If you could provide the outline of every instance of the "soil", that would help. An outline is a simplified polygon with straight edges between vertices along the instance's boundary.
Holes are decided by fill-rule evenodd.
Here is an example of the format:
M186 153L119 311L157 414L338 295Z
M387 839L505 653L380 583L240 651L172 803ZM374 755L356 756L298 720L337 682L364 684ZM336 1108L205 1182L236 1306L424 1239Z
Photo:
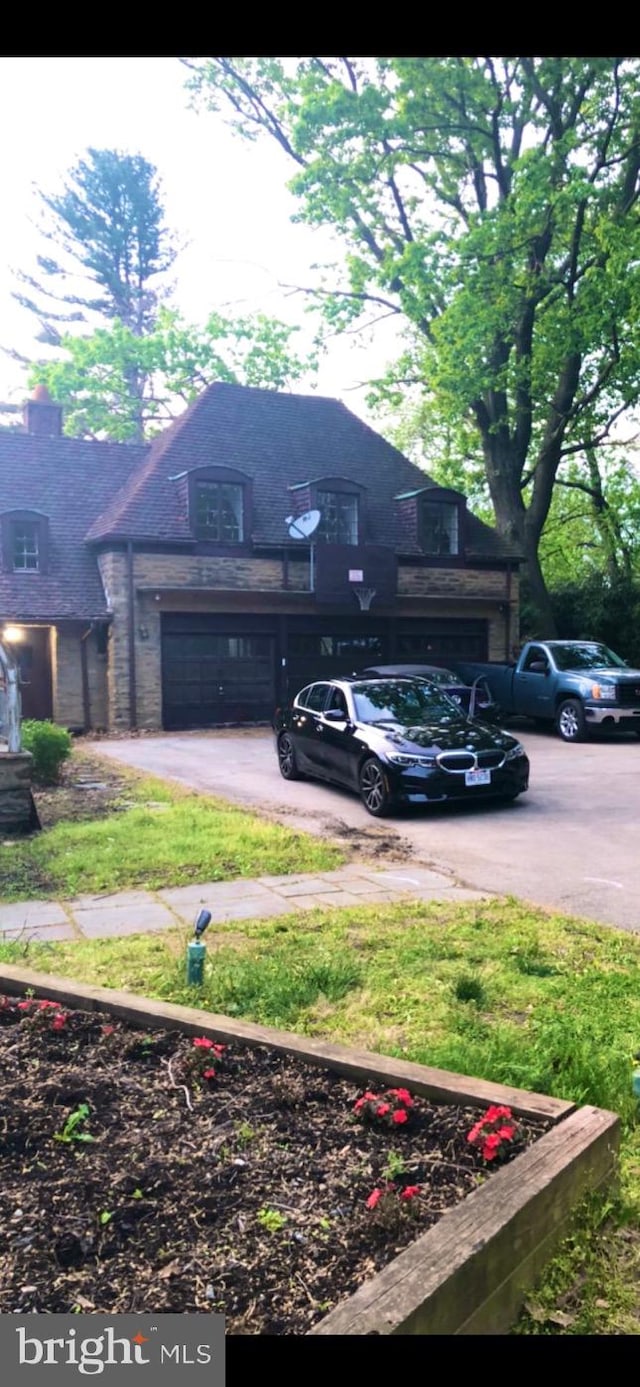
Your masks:
M414 1099L406 1124L388 1129L359 1122L352 1107L363 1091L340 1077L263 1048L226 1047L219 1057L178 1032L144 1033L104 1014L67 1013L56 1031L56 1009L0 997L0 1312L225 1312L231 1334L302 1334L494 1171L465 1139L479 1111ZM505 1148L508 1161L548 1128L545 1122L520 1121L517 1138ZM365 1203L374 1188L385 1188L392 1174L393 1186L372 1210ZM404 1189L419 1185L419 1193L403 1199ZM215 1066L215 1077L201 1077L206 1065Z
M34 796L42 828L50 828L60 821L66 822L98 818L131 807L130 790L131 780L118 769L113 767L103 759L83 753L82 758L73 758L62 766L60 784L48 787L34 786Z

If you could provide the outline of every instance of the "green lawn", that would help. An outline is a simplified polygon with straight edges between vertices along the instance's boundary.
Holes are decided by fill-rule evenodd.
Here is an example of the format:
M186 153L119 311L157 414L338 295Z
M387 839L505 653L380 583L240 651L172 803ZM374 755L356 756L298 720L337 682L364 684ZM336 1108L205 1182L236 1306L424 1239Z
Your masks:
M548 914L512 901L475 904L411 904L315 912L263 922L237 922L218 928L210 943L205 987L199 997L185 987L183 968L184 937L176 934L66 944L0 946L0 958L79 979L182 1002L200 1001L207 1007L315 1035L323 1035L427 1063L617 1110L625 1121L621 1192L605 1210L600 1202L583 1211L518 1329L536 1333L638 1333L640 1321L635 1285L640 1269L640 1244L636 1230L640 1208L640 1131L630 1085L630 1058L640 1045L640 942L634 936L572 918Z
M298 833L216 799L191 793L167 782L126 774L126 806L101 817L59 822L36 836L0 847L0 900L11 901L44 897L69 898L82 893L112 892L133 887L160 888L190 883L302 871L319 871L339 866L345 858L335 845Z

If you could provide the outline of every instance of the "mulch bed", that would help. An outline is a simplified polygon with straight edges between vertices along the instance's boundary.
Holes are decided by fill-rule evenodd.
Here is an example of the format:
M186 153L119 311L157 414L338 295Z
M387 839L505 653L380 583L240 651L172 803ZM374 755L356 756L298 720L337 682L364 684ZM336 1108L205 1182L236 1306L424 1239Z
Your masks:
M302 1334L498 1168L547 1130L549 1123L519 1120L516 1134L489 1165L466 1137L481 1111L390 1096L388 1114L362 1121L376 1106L365 1102L357 1116L353 1107L364 1091L333 1074L263 1048L226 1047L219 1053L178 1032L145 1033L104 1014L68 1013L32 1000L0 999L0 1312L225 1312L231 1334Z

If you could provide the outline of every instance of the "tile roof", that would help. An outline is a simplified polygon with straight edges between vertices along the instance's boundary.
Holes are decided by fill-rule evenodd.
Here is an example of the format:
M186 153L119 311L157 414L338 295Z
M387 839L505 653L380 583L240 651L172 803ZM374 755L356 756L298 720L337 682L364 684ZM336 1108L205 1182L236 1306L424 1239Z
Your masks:
M184 489L177 480L183 473L200 466L223 466L237 469L253 478L253 542L258 545L280 545L285 537L285 518L291 509L291 489L318 478L344 476L367 489L368 532L363 541L418 554L421 548L409 546L395 518L393 500L399 491L421 489L434 482L423 471L335 399L216 383L208 388L170 428L152 443L147 456L92 526L88 538L96 540L109 537L193 539L184 507ZM510 551L495 531L470 516L468 531L470 553L507 557Z
M49 549L46 573L0 571L0 614L5 618L48 621L61 618L89 619L106 615L107 608L95 557L84 541L87 530L98 513L144 455L146 448L31 434L0 428L0 512L31 508L49 517Z

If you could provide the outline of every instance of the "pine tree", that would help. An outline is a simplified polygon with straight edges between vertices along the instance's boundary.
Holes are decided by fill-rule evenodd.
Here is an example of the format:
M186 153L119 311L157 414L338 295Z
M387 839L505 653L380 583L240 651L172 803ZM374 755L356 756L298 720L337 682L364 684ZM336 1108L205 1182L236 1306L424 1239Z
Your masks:
M37 255L38 275L18 272L16 277L30 292L15 292L14 297L40 321L39 341L58 346L62 334L56 324L83 323L95 328L115 319L139 337L154 326L163 295L160 278L172 265L177 250L165 223L157 169L141 155L90 148L68 175L61 194L40 193L41 202L48 215L41 229L43 237L53 246L51 255Z

